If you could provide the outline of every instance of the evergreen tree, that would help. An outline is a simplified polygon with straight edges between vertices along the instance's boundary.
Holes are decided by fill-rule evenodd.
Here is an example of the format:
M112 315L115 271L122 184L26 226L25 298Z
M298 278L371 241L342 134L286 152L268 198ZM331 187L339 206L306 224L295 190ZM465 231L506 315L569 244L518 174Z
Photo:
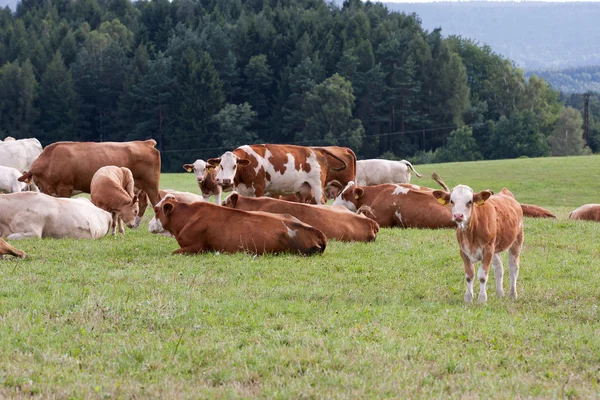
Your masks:
M561 112L558 120L550 138L551 152L552 156L563 156L582 155L585 144L583 137L583 121L580 112L570 107L565 107Z

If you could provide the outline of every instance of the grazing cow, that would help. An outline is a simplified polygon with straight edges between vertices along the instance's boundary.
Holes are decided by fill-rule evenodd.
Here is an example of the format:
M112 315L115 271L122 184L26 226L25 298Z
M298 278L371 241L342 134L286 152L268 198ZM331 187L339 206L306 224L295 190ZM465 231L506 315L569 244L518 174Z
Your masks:
M215 196L214 203L221 205L221 195L223 190L221 185L217 184L216 179L217 172L215 167L211 166L201 159L197 159L193 164L184 164L183 168L189 172L194 172L198 186L205 200L209 200L211 195Z
M600 204L586 204L576 209L570 213L568 218L574 220L586 220L600 222Z
M325 154L334 159L338 159L340 166L333 169L341 170L347 167L346 162L324 148L317 151L307 147L288 145L263 144L263 145L242 146L231 152L227 152L218 158L209 159L208 164L219 167L216 180L225 189L233 185L234 189L243 195L259 197L266 195L284 195L297 193L304 184L308 184L314 193L315 201L320 204L322 200L328 169L332 168Z
M369 186L390 183L409 183L411 176L410 171L412 170L420 179L421 175L417 172L409 161L405 160L397 161L381 159L370 159L366 160L359 160L356 164L356 182L358 186Z
M310 205L291 202L266 197L256 198L242 196L234 192L223 202L223 206L248 211L260 211L281 214L289 214L310 225L322 231L328 239L336 239L342 241L361 241L366 242L375 240L379 227L375 221L361 215L355 214L343 208L318 205Z
M111 228L112 219L111 214L95 206L86 198L69 199L52 197L42 193L30 192L21 192L0 196L0 237L6 237L12 239L51 237L58 238L90 238L95 239L105 236Z
M0 165L0 192L9 193L14 193L29 190L29 185L23 182L18 181L18 179L22 174L17 169Z
M2 142L0 144L0 165L14 168L23 173L29 169L34 161L42 152L42 146L38 140L34 138L14 140L15 139L10 140L7 138Z
M368 205L368 211L364 214L370 217L375 217L375 221L382 227L425 228L449 228L454 227L449 210L439 204L432 195L433 189L407 184L385 184L373 186L357 186L351 181L341 192L333 203L334 206L344 206L354 213Z
M199 201L205 201L205 198L202 196L188 192L183 192L168 189L164 190L159 190L162 199L168 194L172 195L175 199L181 203L191 203ZM160 234L164 236L172 236L168 231L163 228L159 220L155 216L148 222L148 232L155 234ZM140 216L143 216L141 207L142 205L142 201L140 201ZM144 211L147 206L147 199L144 204ZM144 195L143 197L148 198Z
M113 219L112 224L113 235L116 235L117 223L119 228L119 233L124 234L123 221L130 228L135 227L135 221L139 212L139 207L138 196L134 194L134 180L131 172L127 167L106 166L99 169L94 175L91 182L91 202L98 207L111 213Z
M15 248L1 238L0 239L0 256L9 255L11 255L16 257L25 258L27 254L22 251Z
M450 192L435 190L432 195L442 204L451 204L452 219L457 225L456 235L464 265L466 277L466 284L465 301L470 303L473 299L473 281L475 276L474 263L481 261L481 265L477 274L480 284L479 302L484 303L487 299L486 286L490 267L492 263L496 280L496 292L499 297L503 297L503 268L500 253L508 249L509 253L508 260L510 279L510 296L516 299L518 295L516 285L519 272L519 261L524 239L523 222L523 212L520 205L509 190L504 188L495 196L488 189L474 194L470 187L463 185L458 185Z
M100 167L111 165L129 168L133 175L136 187L143 190L148 194L151 204L155 204L160 200L158 192L160 173L160 152L154 147L157 142L151 139L144 141L136 141L119 143L115 142L59 142L48 145L32 165L30 170L18 179L27 183L33 180L41 192L60 197L70 197L75 193L81 192L90 193L92 177Z
M162 225L166 229L175 237L181 248L173 253L198 253L208 251L218 251L227 253L244 252L258 254L283 252L307 255L324 252L327 240L324 234L316 228L305 224L290 215L271 214L262 212L249 212L219 206L206 202L197 202L189 204L179 202L168 194L154 209L157 217Z

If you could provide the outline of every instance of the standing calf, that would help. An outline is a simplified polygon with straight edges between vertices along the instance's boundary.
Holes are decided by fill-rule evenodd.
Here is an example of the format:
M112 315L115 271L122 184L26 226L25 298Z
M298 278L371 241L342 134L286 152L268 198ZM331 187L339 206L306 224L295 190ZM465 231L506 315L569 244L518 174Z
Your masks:
M184 164L183 167L187 172L192 172L195 174L198 186L205 200L208 201L211 195L215 196L214 202L219 205L221 204L222 186L216 182L216 178L217 172L216 168L210 165L201 159L197 159L193 164Z
M99 169L93 176L91 183L91 202L98 207L111 213L113 218L112 225L113 235L116 235L116 226L118 221L120 233L124 234L123 221L132 229L135 225L135 220L139 212L139 207L138 198L134 193L134 181L132 173L127 167L106 166Z
M439 190L434 191L433 195L442 204L451 204L452 210L452 219L457 225L456 235L460 249L460 254L463 260L466 276L466 283L465 302L471 302L473 298L474 263L481 261L481 265L478 271L478 277L480 284L479 302L486 302L487 298L486 289L490 264L493 265L496 281L496 292L499 297L503 297L503 269L500 253L509 249L508 259L510 278L510 296L516 299L517 295L516 285L519 271L519 259L524 239L523 226L523 212L520 205L514 198L511 192L505 188L497 195L492 195L491 191L485 190L475 194L470 187L463 185L457 185L450 193Z

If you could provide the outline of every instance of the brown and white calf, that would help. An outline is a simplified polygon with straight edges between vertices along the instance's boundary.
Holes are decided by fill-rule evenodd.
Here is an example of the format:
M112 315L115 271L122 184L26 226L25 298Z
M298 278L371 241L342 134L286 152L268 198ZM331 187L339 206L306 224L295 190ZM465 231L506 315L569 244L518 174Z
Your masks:
M350 212L340 207L304 204L265 197L258 198L242 196L234 192L223 202L223 206L248 211L261 211L280 214L289 214L297 218L301 221L322 231L328 239L334 239L342 241L360 241L367 242L375 240L379 227L376 222L364 216Z
M4 256L5 255L11 255L16 257L25 258L27 254L22 251L15 248L5 241L4 239L0 238L0 257Z
M116 227L118 223L120 233L124 234L123 221L130 228L134 228L136 218L139 212L139 204L137 195L134 194L134 181L132 173L127 167L107 166L101 168L94 174L90 185L91 195L91 202L98 207L111 213L113 219L112 224L112 230L114 235L116 235Z
M203 160L198 159L192 164L184 164L183 167L187 172L194 172L198 186L205 200L209 200L210 196L215 196L214 200L215 204L221 205L221 197L223 190L222 186L216 182L216 177L217 173L216 168L210 165Z
M568 218L574 220L586 220L600 222L600 204L586 204L576 209L570 213Z
M301 222L293 216L260 212L250 212L219 206L206 202L197 202L188 204L179 202L169 194L157 204L154 210L163 227L169 231L176 239L181 247L173 253L199 253L207 251L218 251L227 253L246 252L255 254L272 253L288 253L309 255L324 252L327 240L324 234L317 229Z
M409 184L386 184L371 186L357 186L351 181L341 192L333 203L334 206L343 206L354 212L368 207L369 213L365 214L370 217L374 217L376 222L382 227L427 228L449 228L454 227L451 217L451 212L445 207L441 206L433 196L433 189Z
M495 196L488 189L475 194L470 187L463 185L458 185L449 193L445 191L437 190L433 192L433 196L439 200L440 204L449 204L452 212L452 219L457 225L456 235L464 265L466 277L466 290L464 298L466 302L471 302L473 298L473 281L475 277L474 264L481 261L477 276L480 284L479 302L485 302L487 298L486 287L490 266L493 265L496 282L496 292L499 297L504 296L503 285L503 268L500 253L509 250L508 262L510 281L510 296L516 299L520 257L524 239L523 222L523 212L520 205L509 190L504 188Z

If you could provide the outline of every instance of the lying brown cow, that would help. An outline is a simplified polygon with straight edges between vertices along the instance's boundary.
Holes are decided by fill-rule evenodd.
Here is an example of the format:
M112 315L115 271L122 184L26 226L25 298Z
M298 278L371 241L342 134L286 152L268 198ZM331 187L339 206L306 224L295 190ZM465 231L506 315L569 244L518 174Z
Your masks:
M517 295L516 285L518 276L520 255L524 239L523 222L523 213L520 205L509 190L504 187L498 195L492 195L491 191L486 190L476 193L469 187L464 185L458 185L449 193L445 191L437 190L433 192L433 196L443 204L451 204L452 219L457 225L456 235L464 265L466 276L466 283L465 302L471 302L473 298L474 263L481 261L481 265L477 274L480 285L479 302L486 302L487 298L486 287L490 266L493 265L496 281L496 292L499 297L503 297L503 269L500 253L508 249L509 253L508 261L510 277L510 296L516 299Z
M425 228L450 228L454 227L449 209L440 205L432 194L434 190L410 184L384 184L372 186L357 186L351 181L338 196L333 204L343 206L354 212L367 206L369 212L365 215L375 217L375 221L382 227Z
M116 228L118 223L120 233L124 235L123 221L130 228L135 227L135 221L139 212L138 196L134 194L134 180L131 172L127 167L106 166L99 169L94 175L91 182L91 202L98 207L112 214L112 227L113 235L116 235Z
M576 209L570 213L568 218L574 220L586 220L600 222L600 204L586 204Z
M160 200L158 192L161 164L159 151L154 148L157 142L151 139L144 141L136 141L119 143L115 142L59 142L48 145L33 163L29 171L23 174L18 180L28 183L32 181L38 186L41 192L60 197L70 197L75 193L81 192L90 193L92 177L100 167L111 165L129 168L134 176L136 187L146 191L153 206Z
M11 255L16 257L25 258L27 254L22 251L15 248L5 241L4 239L0 238L0 257L6 255Z
M242 196L234 192L223 202L223 206L248 211L261 211L280 214L290 214L303 222L316 228L323 232L328 239L336 239L342 241L361 241L366 242L375 240L379 227L376 222L366 217L348 211L340 207L302 204L265 197L258 198Z
M521 203L521 207L523 212L524 217L539 218L555 218L557 217L548 210L536 205L525 204Z
M179 202L168 194L154 209L157 217L160 221L162 226L175 237L181 248L173 253L198 253L208 251L218 251L227 253L244 252L257 254L286 252L296 254L309 254L322 253L325 249L327 240L324 234L317 229L301 222L292 216L257 212L249 212L223 207L205 202L197 202L188 204Z

